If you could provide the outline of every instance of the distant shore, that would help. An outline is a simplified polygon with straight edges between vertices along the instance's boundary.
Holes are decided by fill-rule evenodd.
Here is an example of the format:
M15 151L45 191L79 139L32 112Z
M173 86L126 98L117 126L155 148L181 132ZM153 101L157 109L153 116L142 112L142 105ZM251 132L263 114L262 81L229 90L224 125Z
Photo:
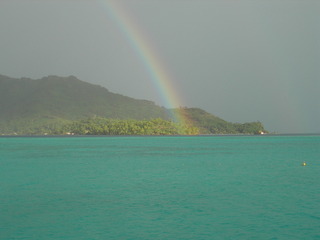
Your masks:
M277 136L320 136L320 133L269 133L267 134L262 134L264 135L256 134L210 134L188 135L0 135L0 138L20 138L18 137L26 138L30 137L31 138L72 138L87 137L87 138L94 137L226 137L231 136L229 137L244 136L262 137Z

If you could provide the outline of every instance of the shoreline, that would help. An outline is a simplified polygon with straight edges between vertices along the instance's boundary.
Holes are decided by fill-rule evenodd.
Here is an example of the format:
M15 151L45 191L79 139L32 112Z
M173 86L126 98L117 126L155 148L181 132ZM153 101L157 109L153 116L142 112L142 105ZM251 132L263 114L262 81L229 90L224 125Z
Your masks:
M17 138L21 137L26 138L30 137L31 138L73 138L90 137L217 137L222 136L220 137L235 136L256 136L262 137L267 136L265 137L276 136L320 136L320 133L269 133L267 134L210 134L188 135L9 135L3 134L5 135L0 135L0 138Z

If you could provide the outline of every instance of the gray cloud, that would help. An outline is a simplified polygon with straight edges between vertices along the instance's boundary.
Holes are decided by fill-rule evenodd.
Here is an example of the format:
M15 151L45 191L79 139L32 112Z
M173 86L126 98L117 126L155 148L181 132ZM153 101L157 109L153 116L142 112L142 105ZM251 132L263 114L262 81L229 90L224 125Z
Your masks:
M229 121L238 122L261 120L270 131L285 132L320 132L320 100L318 92L320 88L320 32L318 31L320 4L317 0L296 1L290 0L251 1L247 0L236 1L205 0L129 0L121 2L152 43L172 74L174 83L183 100L183 105L200 107ZM133 97L152 100L162 105L162 101L153 85L143 64L108 14L103 1L75 0L61 1L41 0L2 0L0 4L0 24L1 36L0 73L14 77L24 77L39 78L52 74L65 76L74 75L83 80L102 85L110 90Z

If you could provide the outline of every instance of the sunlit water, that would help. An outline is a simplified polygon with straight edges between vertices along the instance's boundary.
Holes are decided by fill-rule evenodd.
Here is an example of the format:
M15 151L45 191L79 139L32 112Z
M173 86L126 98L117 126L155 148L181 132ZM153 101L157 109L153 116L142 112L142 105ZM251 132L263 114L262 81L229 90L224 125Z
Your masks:
M0 138L0 239L30 239L34 240L59 239L252 239L320 239L320 136L202 136L198 137L52 137ZM300 165L304 160L308 165L304 167Z

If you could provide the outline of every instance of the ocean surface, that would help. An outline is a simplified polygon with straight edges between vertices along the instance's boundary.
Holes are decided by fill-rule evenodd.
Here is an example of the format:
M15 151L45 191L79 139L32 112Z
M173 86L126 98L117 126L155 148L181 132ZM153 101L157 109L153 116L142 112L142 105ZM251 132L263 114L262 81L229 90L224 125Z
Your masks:
M320 239L320 135L298 135L274 136L219 136L171 137L0 137L0 240L26 239L30 240L65 239L119 239L123 240L166 239L234 239ZM308 166L301 166L305 160Z

